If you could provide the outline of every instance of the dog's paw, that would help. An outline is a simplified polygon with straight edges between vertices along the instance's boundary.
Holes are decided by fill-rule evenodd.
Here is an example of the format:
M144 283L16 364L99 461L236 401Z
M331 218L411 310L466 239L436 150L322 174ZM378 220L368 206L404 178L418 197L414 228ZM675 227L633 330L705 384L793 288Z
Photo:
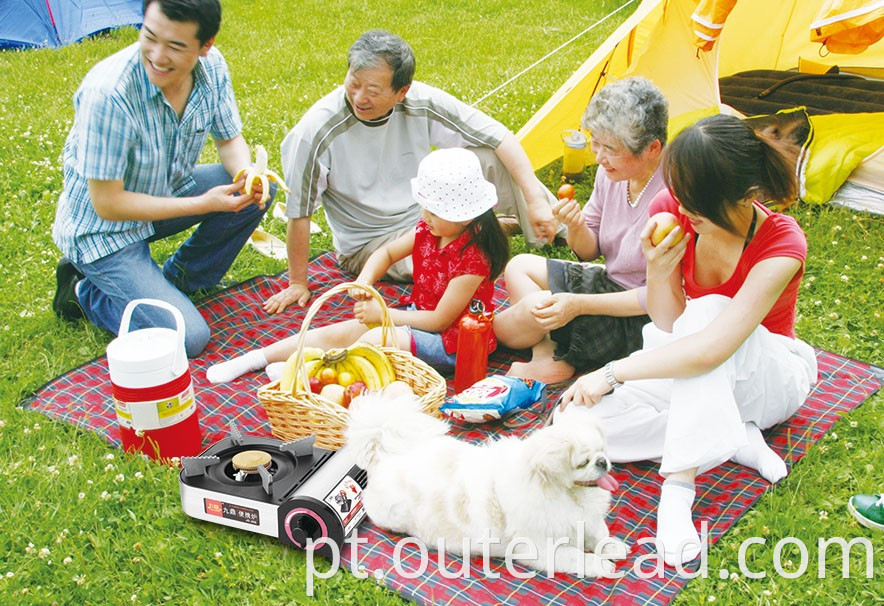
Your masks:
M609 558L617 560L627 559L629 548L624 542L612 537L608 537L600 542L597 548L597 552Z
M614 573L616 569L614 563L608 560L600 558L596 555L591 553L587 553L584 560L585 572L585 576L589 578L602 577L611 577Z

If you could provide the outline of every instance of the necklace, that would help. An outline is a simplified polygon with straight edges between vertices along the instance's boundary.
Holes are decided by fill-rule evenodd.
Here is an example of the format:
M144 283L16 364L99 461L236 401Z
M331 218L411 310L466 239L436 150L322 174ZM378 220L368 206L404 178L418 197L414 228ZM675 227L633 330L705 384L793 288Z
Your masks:
M638 194L634 200L633 200L631 196L629 180L627 180L627 188L626 192L627 202L631 208L635 208L638 204L649 185L651 180L653 179L653 174L647 181L644 186Z
M753 213L750 225L746 236L744 240L743 251L747 248L753 237L757 220L757 212L753 203L752 209Z

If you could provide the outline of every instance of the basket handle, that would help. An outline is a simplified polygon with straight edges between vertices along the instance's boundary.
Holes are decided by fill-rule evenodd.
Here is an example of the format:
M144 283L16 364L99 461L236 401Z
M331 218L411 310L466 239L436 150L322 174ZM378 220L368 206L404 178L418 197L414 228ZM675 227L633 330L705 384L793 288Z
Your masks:
M301 379L300 384L303 389L309 389L308 379L304 365L303 354L306 338L306 334L314 317L328 300L339 294L348 292L352 289L363 290L380 305L382 312L382 346L386 347L388 341L395 343L394 325L386 302L377 290L372 286L359 282L352 281L339 284L331 288L321 295L312 303L303 320L296 347L296 362ZM297 380L295 386L296 390L298 386Z

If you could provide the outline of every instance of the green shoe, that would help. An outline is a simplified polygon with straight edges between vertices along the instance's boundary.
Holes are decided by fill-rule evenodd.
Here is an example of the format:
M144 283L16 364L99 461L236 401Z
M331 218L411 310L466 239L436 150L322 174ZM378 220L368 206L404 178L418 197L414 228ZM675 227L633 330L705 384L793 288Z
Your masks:
M865 494L851 496L848 502L848 508L851 513L859 522L863 526L880 530L884 530L884 494L869 495Z

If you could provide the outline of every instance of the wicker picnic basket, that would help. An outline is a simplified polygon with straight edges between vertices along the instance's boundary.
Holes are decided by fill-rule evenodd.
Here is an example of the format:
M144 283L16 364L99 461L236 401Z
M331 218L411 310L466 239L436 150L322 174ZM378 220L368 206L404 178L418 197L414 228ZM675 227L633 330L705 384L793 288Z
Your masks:
M383 311L381 350L387 355L391 362L397 379L410 385L424 411L434 416L439 416L439 409L445 398L447 388L445 380L430 366L407 351L386 345L395 342L394 326L388 308L380 294L372 287L354 282L340 284L330 289L313 302L302 323L296 350L298 364L301 369L301 380L295 382L294 393L288 393L279 389L279 381L275 381L258 389L258 399L266 411L274 437L288 441L315 434L315 444L321 448L336 450L344 445L344 434L349 418L347 409L303 387L309 385L304 371L303 354L306 333L314 316L330 298L355 288L363 290L379 303Z

